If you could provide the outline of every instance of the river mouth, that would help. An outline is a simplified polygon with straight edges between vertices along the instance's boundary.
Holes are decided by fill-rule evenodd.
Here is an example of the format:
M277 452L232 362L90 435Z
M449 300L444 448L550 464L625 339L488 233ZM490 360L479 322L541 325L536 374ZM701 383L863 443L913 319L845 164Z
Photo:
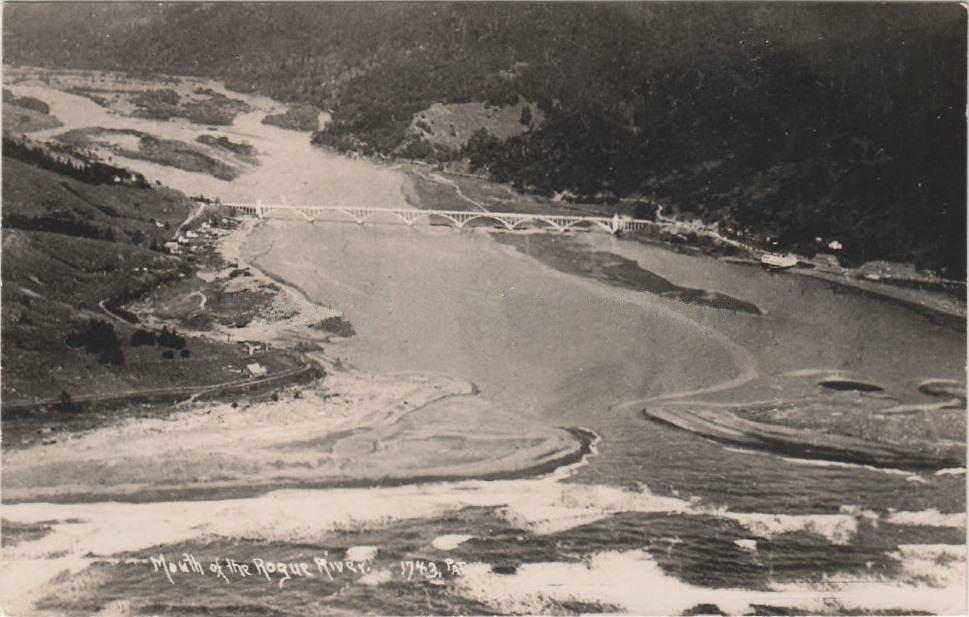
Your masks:
M235 492L145 493L143 503L5 503L4 516L27 529L12 558L28 565L19 580L69 572L45 588L37 607L66 612L126 606L137 611L173 610L190 614L232 610L254 614L302 614L310 603L330 611L400 614L628 612L642 614L679 614L699 604L741 614L755 606L783 607L794 613L849 610L929 609L941 612L960 603L964 561L943 547L964 545L965 469L910 472L787 457L717 444L691 433L646 422L641 407L694 399L713 406L795 397L818 388L819 375L858 375L858 383L878 383L899 403L925 403L922 398L961 391L965 341L903 308L867 296L832 294L827 284L795 277L772 277L749 268L589 234L577 244L546 235L532 245L555 247L547 260L524 238L428 227L361 226L272 220L261 223L242 248L245 259L318 302L338 308L354 325L356 336L326 344L326 353L378 375L435 374L473 385L481 406L473 416L452 401L432 403L400 419L401 430L438 441L412 440L413 447L440 448L442 470L461 456L464 444L443 426L470 432L534 426L578 438L579 450L538 465L480 474L473 480L416 471L391 481L372 476L343 484L274 483ZM231 199L401 205L404 201L400 174L309 147L303 136L260 124L266 106L213 133L257 148L260 165L230 182L133 161L183 190ZM311 563L324 552L341 560L360 547L376 547L379 576L309 579L242 581L226 587L213 577L186 578L174 587L151 567L151 556L190 553L205 563L221 558ZM466 563L465 575L414 580L394 571L400 562L434 561L442 568L448 558ZM137 126L169 137L195 140L199 127L115 118L113 127ZM366 444L348 428L347 466ZM303 437L304 447L325 450L333 445ZM469 537L456 545L439 538ZM553 267L570 259L581 267Z

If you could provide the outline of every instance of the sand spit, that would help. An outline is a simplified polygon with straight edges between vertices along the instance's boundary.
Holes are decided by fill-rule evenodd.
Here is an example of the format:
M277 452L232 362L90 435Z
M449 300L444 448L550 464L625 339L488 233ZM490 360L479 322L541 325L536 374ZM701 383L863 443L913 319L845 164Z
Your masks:
M180 489L224 488L230 486L272 485L278 482L350 477L376 471L391 458L382 454L371 465L358 460L381 449L377 442L388 439L400 417L441 398L471 394L471 386L443 377L420 376L385 378L356 373L330 375L324 383L285 390L281 399L234 406L227 403L202 404L168 419L135 419L40 448L10 452L4 459L4 496L6 502L41 499L68 500L121 499L142 493L177 494Z
M727 445L824 465L857 465L905 475L916 469L934 472L963 468L965 464L965 386L952 380L932 379L923 381L915 392L897 384L886 384L885 388L862 375L849 371L831 369L801 369L763 377L763 384L749 384L735 391L716 393L713 397L691 396L670 400L640 401L639 412L647 419L700 435ZM926 394L935 398L933 402L924 402Z
M959 466L964 463L964 444L956 444L942 452L924 452L853 437L785 427L742 419L720 408L706 409L698 402L694 408L674 407L644 408L643 413L648 418L722 442L747 447L762 448L788 455L891 468L940 469Z

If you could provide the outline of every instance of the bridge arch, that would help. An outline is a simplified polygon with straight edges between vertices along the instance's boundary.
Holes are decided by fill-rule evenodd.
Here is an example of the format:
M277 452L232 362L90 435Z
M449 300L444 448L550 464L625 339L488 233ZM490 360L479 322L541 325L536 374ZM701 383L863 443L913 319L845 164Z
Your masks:
M597 226L610 233L613 233L612 223L611 220L605 219L601 219L590 217L582 217L570 222L564 226L564 230L575 229L580 225L587 224L592 228Z
M505 227L505 229L511 231L521 220L516 221L511 217L504 217L499 214L495 214L484 212L480 213L475 213L464 221L460 226L462 227L474 220L490 220L499 223Z
M451 222L456 228L462 229L464 225L464 220L454 216L450 213L443 211L426 211L427 214L430 220L434 220L430 217L438 217L443 218Z
M316 214L314 210L302 208L298 208L297 211L306 221L310 222L314 222L316 218Z
M403 211L395 210L390 212L409 226L413 226L417 221L427 215L424 211L418 210L412 211Z
M556 231L564 231L565 228L551 217L540 215L526 215L526 216L519 217L511 228L512 231L519 230L523 224L528 224L535 225L540 224L542 228L546 229L550 228Z
M367 212L362 211L358 212L349 211L350 216L354 219L357 223L362 225L366 220L370 218L377 213L373 211Z

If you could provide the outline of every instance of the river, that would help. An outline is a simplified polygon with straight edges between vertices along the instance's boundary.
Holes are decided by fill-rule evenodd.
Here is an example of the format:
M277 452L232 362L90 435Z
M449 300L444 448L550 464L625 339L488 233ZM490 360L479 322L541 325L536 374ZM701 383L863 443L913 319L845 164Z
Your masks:
M343 590L324 602L300 584L268 601L273 610L298 612L312 601L317 610L405 613L614 611L668 615L705 602L734 613L765 605L815 610L850 608L962 612L965 561L931 545L964 545L965 476L809 461L731 448L646 420L640 410L650 404L695 398L728 403L790 398L817 389L818 375L847 375L877 384L896 402L926 402L916 389L925 378L964 379L965 336L894 303L840 291L825 281L792 275L772 275L751 267L587 233L575 242L630 259L677 284L729 295L759 306L761 315L688 305L553 270L479 230L459 232L449 228L340 224L273 220L255 229L243 254L261 269L297 286L313 300L342 309L358 334L327 349L369 371L441 373L472 382L505 423L517 416L553 427L585 427L599 436L595 453L584 462L541 478L361 489L280 492L245 500L188 504L63 506L62 517L90 517L102 534L138 514L167 521L159 542L189 540L193 523L217 537L212 550L242 550L244 537L279 555L296 553L301 541L320 546L374 544L409 556L435 554L428 544L446 536L462 537L449 554L468 561L467 573L440 589L377 581ZM245 201L406 207L403 173L312 147L306 134L261 124L273 101L229 92L255 109L215 133L256 145L259 163L231 183L131 159L124 164L187 193ZM82 127L134 128L172 139L193 140L205 127L120 117L86 99L39 85L15 86L13 92L43 99L65 126L38 137ZM444 400L408 417L409 424L461 423L462 405ZM197 611L216 606L209 597L193 601ZM144 598L164 603L162 592L143 591ZM230 514L247 522L211 523ZM493 428L476 413L481 430Z
M185 171L147 161L115 157L118 162L142 173L149 179L193 195L201 194L228 202L250 202L361 206L373 204L375 200L387 207L407 207L401 189L405 177L399 172L363 163L311 145L306 133L284 129L261 121L268 113L281 110L284 106L267 98L255 95L244 95L228 91L217 82L182 77L179 85L149 83L132 80L115 86L124 89L172 87L185 97L197 87L205 87L246 102L253 111L238 114L231 126L209 127L179 119L160 121L120 115L85 97L34 82L8 86L17 96L35 96L50 105L50 113L61 121L64 126L30 134L36 139L47 139L73 129L96 127L111 129L135 129L158 137L193 143L199 135L221 136L236 142L246 142L256 148L258 165L245 168L246 172L232 181L224 181L205 174ZM320 120L328 120L324 112Z

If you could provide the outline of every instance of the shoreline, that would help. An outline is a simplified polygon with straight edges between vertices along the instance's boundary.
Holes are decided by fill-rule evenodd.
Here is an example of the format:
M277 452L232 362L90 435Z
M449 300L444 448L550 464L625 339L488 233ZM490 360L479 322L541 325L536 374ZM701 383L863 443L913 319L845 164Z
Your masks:
M492 181L486 176L464 173L446 169L440 170L430 163L406 159L373 157L361 155L352 156L331 147L315 144L336 154L366 161L375 165L399 170L412 180L422 179L455 189L457 199L469 202L479 208L490 209L488 204L470 198L462 193L460 184L462 180L479 182L514 193L518 201L534 201L543 197L517 191L507 184ZM814 270L796 266L791 272L810 276L820 274L846 279L845 284L859 282L879 284L889 288L901 288L923 284L933 286L967 288L966 280L945 278L936 274L915 271L915 277L884 277L880 279L865 278L865 264L852 267L842 266L835 270L815 264L813 259L798 254L799 262L815 265ZM716 228L705 224L699 225L659 214L655 222L656 229L672 233L693 233L717 243L758 256L772 252L724 235ZM675 252L682 246L690 252L718 258L722 257L715 247L693 244L680 244L666 240L653 238L640 232L632 232L625 239L636 242L651 243ZM537 205L547 214L560 213L563 206L578 213L590 215L602 215L603 205L590 202L564 202L556 202L557 210L544 211L550 204L541 202ZM444 183L429 177L428 169L451 182ZM760 262L754 259L733 258L739 263L747 263L760 266ZM890 262L894 265L915 268L914 262ZM408 201L416 208L421 208L418 199L416 204L408 195ZM622 204L626 199L620 199L616 204Z
M847 273L841 276L832 273L797 270L795 274L825 281L837 290L851 290L848 292L870 297L899 306L919 314L935 324L961 332L966 332L967 317L965 304L962 305L962 311L931 304L930 301L937 292L918 289L908 297L902 297L902 293L894 292L900 288L892 283L878 283L874 281L860 280ZM872 288L868 283L875 283L880 288Z
M865 278L860 268L844 268L839 271L830 271L825 269L796 267L789 270L768 273L774 275L794 275L812 278L828 283L833 289L873 298L899 306L919 314L938 325L962 332L966 331L967 312L965 300L966 282L957 280L945 279L909 279L875 280ZM719 258L726 262L761 269L761 264L753 260L736 258ZM922 283L929 285L961 288L964 294L957 296L949 291L918 288ZM671 250L670 245L656 242L654 246ZM716 254L707 256L718 258Z
M815 259L798 256L800 265L789 270L771 274L794 274L826 281L837 289L849 291L890 302L919 314L936 324L962 332L966 332L966 281L916 272L914 277L903 276L871 278L866 275L865 264L855 267L833 267L818 263ZM762 267L757 256L770 252L721 235L716 229L691 224L663 216L656 221L654 232L633 232L619 239L654 246L672 252L703 256L743 265ZM408 181L404 197L414 208L433 209L435 205L423 206L417 185L421 181L452 189L455 193L455 199L472 203L477 209L494 210L489 203L470 198L461 191L461 182L473 181L512 192L519 201L527 202L524 211L536 209L554 215L548 204L538 203L535 196L518 192L507 185L494 182L484 177L437 170L433 172L449 180L446 184L430 177L419 163L406 160L360 157L376 165L400 170ZM670 234L693 233L708 240L704 242L681 244L662 237L654 237L656 232ZM601 205L568 202L569 208L581 214L600 215ZM742 251L753 256L749 258L724 255L723 247ZM896 265L914 268L914 264L900 262ZM555 234L555 237L574 237L574 234ZM962 290L961 294L955 294L952 290ZM336 154L344 154L330 148Z

